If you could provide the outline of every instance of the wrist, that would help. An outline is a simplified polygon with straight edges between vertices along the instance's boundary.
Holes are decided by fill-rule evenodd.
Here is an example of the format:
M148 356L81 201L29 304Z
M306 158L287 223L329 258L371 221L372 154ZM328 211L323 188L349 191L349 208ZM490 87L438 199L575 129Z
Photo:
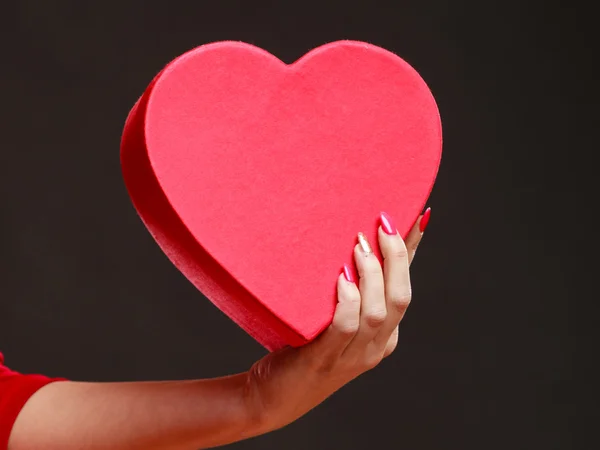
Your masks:
M232 407L230 410L230 417L236 428L235 433L239 434L239 439L246 439L266 433L268 430L266 415L260 405L252 387L250 372L245 372L228 377L230 385L229 396Z
M251 437L261 435L269 432L276 428L273 423L272 416L269 409L262 396L260 383L254 371L254 366L251 370L243 374L243 385L240 397L242 405L244 430L245 437Z
M191 432L196 436L192 445L196 448L210 448L235 442L260 435L265 433L262 417L249 399L248 394L248 373L241 373L234 375L206 380L196 380L198 390L192 401L198 409L198 414L189 422L192 427Z
M286 426L305 413L326 397L323 392L330 383L326 372L315 370L314 365L306 353L293 348L268 355L254 364L252 368L245 374L246 380L243 398L245 405L247 429L254 435L264 434Z

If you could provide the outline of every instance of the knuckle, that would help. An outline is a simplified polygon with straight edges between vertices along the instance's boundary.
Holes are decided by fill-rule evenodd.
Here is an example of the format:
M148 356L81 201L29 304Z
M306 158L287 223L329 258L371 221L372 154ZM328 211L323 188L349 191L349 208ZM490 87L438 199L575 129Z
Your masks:
M370 354L365 357L363 361L363 365L364 369L369 370L373 369L374 368L382 361L383 357L382 355L378 354Z
M348 292L345 297L346 297L347 302L352 305L350 306L353 308L358 308L361 301L361 297L360 293L357 288L351 291L353 292Z
M408 251L407 244L403 240L398 237L398 239L395 239L387 244L384 250L383 248L382 251L384 258L406 258L408 255Z
M401 312L405 311L408 307L411 301L412 296L410 292L407 293L399 294L391 296L388 301L391 307L396 311Z
M396 343L390 344L389 344L386 346L384 354L384 358L386 358L392 354L395 350L397 346L397 341Z
M395 336L390 339L386 345L384 353L384 358L389 356L394 352L397 347L398 341L398 336L396 333Z
M388 257L390 257L400 259L404 259L408 257L408 249L403 245L394 246L388 255Z
M384 309L374 309L369 311L365 311L364 316L365 323L372 328L376 328L381 326L385 322L387 315L387 311Z
M363 265L358 269L359 275L361 278L380 275L382 272L381 266L378 261L373 261Z
M358 308L361 301L361 296L360 292L356 286L343 286L339 289L338 294L340 301L337 306L337 308L351 309L354 310Z
M340 333L345 336L351 337L355 335L359 329L359 324L358 320L345 320L335 324L334 325L336 329Z

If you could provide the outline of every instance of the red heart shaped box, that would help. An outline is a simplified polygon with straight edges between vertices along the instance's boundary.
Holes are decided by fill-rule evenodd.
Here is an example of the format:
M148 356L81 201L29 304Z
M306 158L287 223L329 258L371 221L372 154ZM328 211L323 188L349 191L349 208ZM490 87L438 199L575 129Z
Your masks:
M133 204L155 240L178 269L221 310L269 350L309 343L331 323L336 302L336 281L345 262L351 264L357 232L362 230L376 249L379 212L384 210L393 218L400 233L405 237L425 205L438 171L442 149L441 123L435 101L425 82L411 66L393 53L363 42L339 41L319 47L289 66L262 49L241 42L220 42L201 46L175 59L156 76L129 114L122 137L121 156L123 176Z

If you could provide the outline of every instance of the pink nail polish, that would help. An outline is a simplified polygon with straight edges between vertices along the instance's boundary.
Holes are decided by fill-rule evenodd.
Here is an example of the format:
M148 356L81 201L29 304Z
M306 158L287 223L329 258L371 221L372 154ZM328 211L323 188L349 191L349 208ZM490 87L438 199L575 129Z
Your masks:
M397 234L397 230L392 220L388 214L384 212L380 212L380 219L383 231L387 234L389 235L393 235Z
M431 213L431 208L427 208L422 217L419 223L419 229L422 234L425 230L429 222Z
M344 264L344 275L347 281L353 283L355 282L354 276L351 268L346 264Z

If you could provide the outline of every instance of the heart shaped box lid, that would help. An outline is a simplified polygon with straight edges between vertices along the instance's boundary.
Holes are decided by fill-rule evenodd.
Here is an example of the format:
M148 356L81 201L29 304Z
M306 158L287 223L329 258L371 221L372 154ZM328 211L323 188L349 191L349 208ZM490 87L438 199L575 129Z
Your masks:
M200 46L175 59L156 76L128 115L122 138L121 159L124 180L133 203L147 229L170 260L208 299L269 350L309 343L331 323L336 302L336 282L344 263L353 264L352 256L358 230L364 232L377 252L378 213L385 210L394 220L401 235L405 237L425 205L437 175L442 153L441 124L437 105L426 83L408 63L387 50L363 42L339 41L316 48L290 66L260 48L240 42L219 42Z

